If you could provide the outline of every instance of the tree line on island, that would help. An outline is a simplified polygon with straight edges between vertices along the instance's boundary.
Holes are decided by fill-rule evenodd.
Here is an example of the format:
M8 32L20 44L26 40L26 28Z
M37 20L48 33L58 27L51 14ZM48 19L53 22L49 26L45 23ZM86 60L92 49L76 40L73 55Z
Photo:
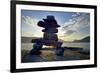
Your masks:
M90 42L90 36L86 36L88 37L85 37L79 40L75 40L72 42Z

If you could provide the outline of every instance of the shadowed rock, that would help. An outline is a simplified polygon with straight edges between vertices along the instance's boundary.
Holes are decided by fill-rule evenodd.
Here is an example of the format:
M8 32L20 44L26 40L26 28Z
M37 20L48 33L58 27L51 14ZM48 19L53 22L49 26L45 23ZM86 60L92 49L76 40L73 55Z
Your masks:
M42 32L51 33L58 33L58 29L54 28L49 28L51 29L47 28L49 29L46 28L42 30Z
M55 16L47 16L47 19L42 19L45 21L40 21L38 22L38 26L45 28L56 28L61 26L59 25L58 25L54 17Z
M58 33L58 29L57 28L61 26L59 25L58 25L56 20L54 16L49 16L51 15L47 16L47 18L45 19L42 20L44 21L39 21L37 25L44 28L42 31L43 33L44 31L43 39L37 39L33 40L33 42L34 44L35 42L34 47L31 51L30 54L33 54L31 53L36 54L40 53L40 51L43 45L50 46L54 46L56 49L56 54L62 56L63 56L64 50L61 46L62 44L63 43L58 41L58 37L56 33ZM36 52L38 53L35 53Z

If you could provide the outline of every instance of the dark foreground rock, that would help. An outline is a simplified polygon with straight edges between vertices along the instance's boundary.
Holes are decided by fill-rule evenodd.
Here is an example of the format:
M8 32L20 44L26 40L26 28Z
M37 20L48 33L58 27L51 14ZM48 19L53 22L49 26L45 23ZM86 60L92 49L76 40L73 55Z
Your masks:
M27 55L23 57L22 62L43 62L47 60L38 55L33 55L27 54Z
M76 50L72 50L72 48L67 48L64 47L65 51L64 49L64 55L62 56L56 55L55 52L56 50L48 48L42 48L41 50L41 54L39 55L32 55L29 53L24 54L24 56L22 58L22 62L26 62L24 63L31 62L42 62L55 61L66 61L79 60L85 60L90 59L90 55L89 51L83 51L81 47L81 52L78 47L78 50L77 48L73 48L73 49L77 49Z

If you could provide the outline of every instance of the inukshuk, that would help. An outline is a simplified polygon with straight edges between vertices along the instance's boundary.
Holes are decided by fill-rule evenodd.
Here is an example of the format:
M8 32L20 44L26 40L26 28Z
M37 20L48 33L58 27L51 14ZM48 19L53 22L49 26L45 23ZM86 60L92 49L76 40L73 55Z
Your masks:
M46 19L43 19L43 21L39 21L37 25L44 28L42 31L43 32L44 32L43 38L41 39L37 39L33 40L33 43L36 43L33 45L33 49L31 50L31 54L40 54L41 52L42 47L43 45L50 46L54 46L55 51L56 50L55 54L58 55L62 56L64 51L62 47L61 48L62 42L60 42L58 41L58 37L56 33L58 33L58 29L57 28L61 26L59 24L58 26L56 19L55 20L54 16L49 15L49 17L48 15Z

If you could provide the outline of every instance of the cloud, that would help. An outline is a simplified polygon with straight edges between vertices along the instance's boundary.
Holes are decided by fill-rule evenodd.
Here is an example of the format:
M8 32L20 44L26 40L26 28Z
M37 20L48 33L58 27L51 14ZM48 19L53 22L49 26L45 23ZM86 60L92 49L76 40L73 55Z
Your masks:
M72 30L68 30L70 31L65 32L65 34L69 35L74 33L76 31Z
M34 38L34 34L32 32L22 31L21 30L21 35L24 36L29 37L33 36Z
M21 24L22 26L22 36L25 36L23 35L28 36L32 36L32 35L36 37L41 37L42 35L42 31L41 33L42 28L37 26L37 24L39 20L33 17L27 16L22 16ZM24 33L23 34L23 32L24 32Z
M90 24L90 15L87 13L77 13L73 15L72 14L72 19L69 19L69 21L65 23L65 24L62 28L63 31L65 31L64 35L68 35L66 36L71 35L74 33L82 33L83 31L82 32L83 28L85 31L85 28L89 28ZM88 30L87 32L89 32Z
M33 27L38 28L37 24L38 20L36 18L28 16L22 16L22 24L23 26L27 25Z
M76 17L81 15L78 11L77 13L72 15L72 17Z

